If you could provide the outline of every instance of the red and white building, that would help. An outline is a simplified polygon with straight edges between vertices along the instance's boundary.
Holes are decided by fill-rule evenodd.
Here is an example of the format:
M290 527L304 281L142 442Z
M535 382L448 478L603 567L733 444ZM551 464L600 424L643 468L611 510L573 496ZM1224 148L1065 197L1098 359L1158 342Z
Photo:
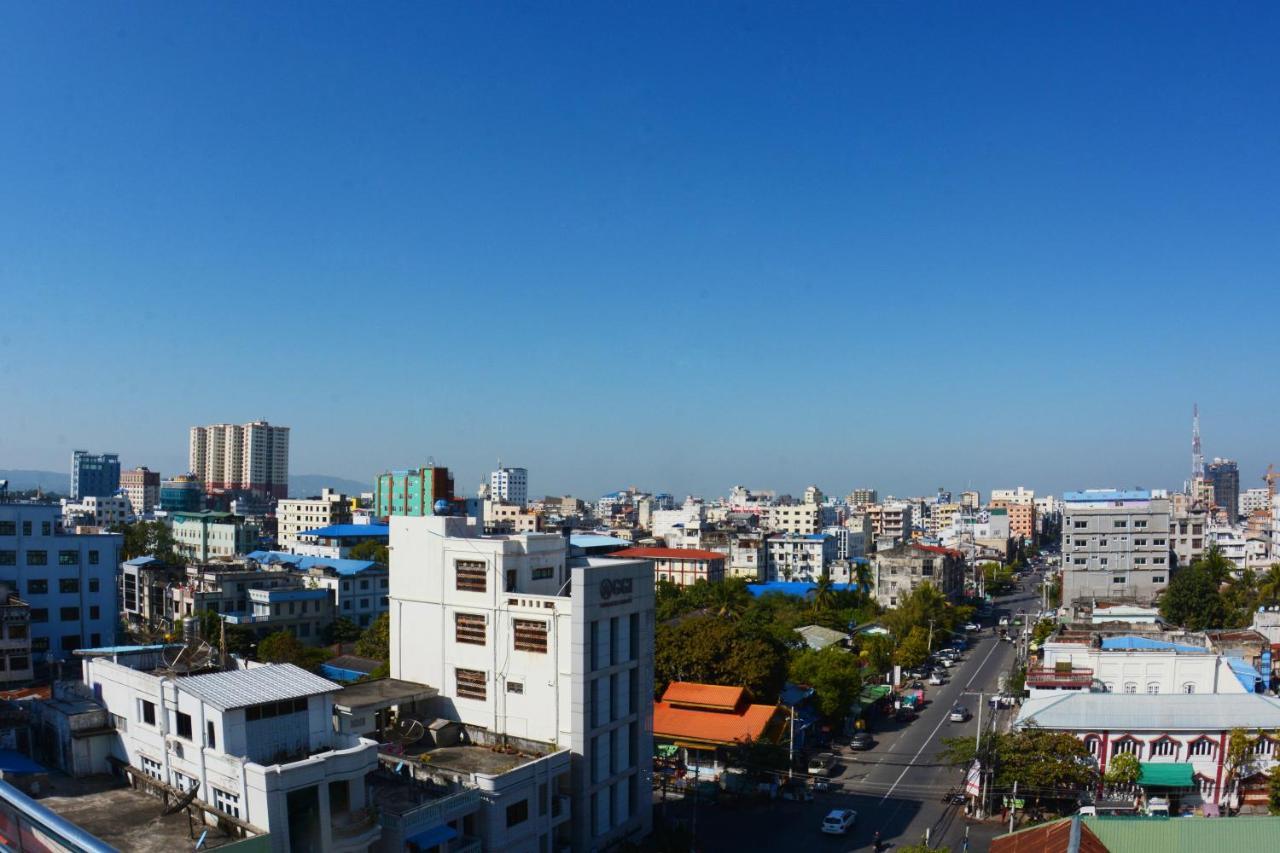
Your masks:
M651 547L636 547L608 554L613 558L653 560L655 572L654 578L656 582L667 581L680 586L689 586L700 580L711 581L720 581L725 579L726 554L706 550Z
M1104 775L1110 761L1122 753L1133 753L1144 766L1167 765L1160 777L1183 776L1186 785L1172 791L1183 805L1266 806L1267 774L1280 756L1280 699L1252 693L1185 694L1105 693L1066 691L1025 700L1014 723L1014 728L1068 732L1083 741ZM1234 780L1225 764L1230 734L1233 729L1244 729L1252 740L1246 764Z

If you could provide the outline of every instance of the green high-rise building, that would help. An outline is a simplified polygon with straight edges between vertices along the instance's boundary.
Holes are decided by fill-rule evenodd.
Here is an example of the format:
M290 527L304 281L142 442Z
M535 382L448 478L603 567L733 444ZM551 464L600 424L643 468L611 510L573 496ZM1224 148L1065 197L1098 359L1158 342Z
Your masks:
M406 516L436 516L435 506L438 501L454 502L454 480L446 467L427 466L422 468L391 471L378 475L375 490L375 512L378 517L385 518L393 515Z

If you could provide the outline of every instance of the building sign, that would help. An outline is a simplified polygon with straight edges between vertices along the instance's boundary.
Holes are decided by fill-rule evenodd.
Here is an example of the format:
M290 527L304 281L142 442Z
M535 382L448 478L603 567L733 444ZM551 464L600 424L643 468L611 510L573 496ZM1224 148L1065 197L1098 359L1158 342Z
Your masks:
M632 594L633 588L633 579L629 578L622 578L620 579L605 579L600 582L599 592L599 596L602 601L607 601L615 597L628 596Z

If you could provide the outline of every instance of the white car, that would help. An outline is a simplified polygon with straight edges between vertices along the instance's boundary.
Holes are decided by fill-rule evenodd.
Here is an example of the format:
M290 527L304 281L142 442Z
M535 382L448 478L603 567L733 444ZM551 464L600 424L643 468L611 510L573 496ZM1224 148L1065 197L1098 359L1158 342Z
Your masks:
M937 659L938 664L946 668L950 668L955 665L955 661L949 657L945 656L941 656Z
M970 714L967 708L958 705L953 707L949 713L949 720L952 722L958 722L962 723L968 721Z
M932 685L942 685L945 683L945 679L939 672L935 671L929 677L928 682Z
M1006 615L1002 615L999 620L999 626L1003 627L1007 627L1009 624L1009 617Z
M836 756L831 753L820 753L809 760L807 768L809 774L819 776L830 776L836 764Z
M965 630L975 632L981 630L981 625L975 622L969 622L964 625Z
M826 815L822 824L822 833L844 835L856 824L857 812L852 810L833 810Z

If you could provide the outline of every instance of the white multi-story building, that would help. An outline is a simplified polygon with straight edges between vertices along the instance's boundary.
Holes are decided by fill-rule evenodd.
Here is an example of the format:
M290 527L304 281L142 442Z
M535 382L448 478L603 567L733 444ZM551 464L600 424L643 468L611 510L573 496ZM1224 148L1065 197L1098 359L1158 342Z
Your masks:
M128 500L134 517L141 518L150 514L159 504L160 474L143 466L131 470L122 472L120 476L120 488Z
M351 501L343 494L325 487L319 497L280 500L276 506L277 529L277 541L282 549L291 551L298 543L298 534L305 531L328 527L334 525L351 523Z
M212 559L229 558L248 553L256 548L260 531L257 526L246 521L243 517L216 511L176 512L171 514L170 521L175 550L183 556L196 562L206 562Z
M289 427L273 426L263 420L242 425L224 424L191 427L190 431L189 452L190 470L201 480L207 492L247 491L278 499L288 497L288 483Z
M271 851L303 850L342 853L371 850L382 830L366 806L366 776L378 766L378 742L334 731L333 704L341 686L289 664L251 664L245 669L184 676L140 670L126 665L131 655L87 655L84 662L84 681L110 713L117 735L111 742L111 757L128 765L136 776L148 778L178 795L197 787L200 809L211 824L223 815L248 824L260 834L268 834Z
M846 526L838 525L824 528L821 533L832 538L835 548L834 559L849 560L866 556L868 538L862 529L855 530Z
M473 520L459 517L397 517L391 517L391 669L393 677L435 686L457 720L497 735L508 735L572 750L571 849L587 851L646 835L651 823L651 789L654 604L653 564L646 560L583 558L567 563L565 538L549 534L478 536Z
M836 558L837 547L834 537L823 534L794 534L787 533L771 535L766 541L768 558L766 578L769 582L785 581L816 582L822 575L824 569Z
M867 513L872 522L874 535L877 541L883 540L910 541L913 522L913 507L911 503L903 501L887 501L883 504L872 505L867 508Z
M1203 644L1203 636L1190 635L1178 641L1148 636L1104 636L1096 641L1089 635L1075 634L1065 638L1050 638L1041 647L1041 664L1028 668L1026 684L1031 696L1066 690L1093 690L1120 693L1169 694L1254 693L1261 677L1257 670L1242 658L1218 653Z
M78 501L62 499L61 503L62 519L65 527L87 526L106 527L126 523L133 518L133 510L129 499L121 494L111 496L87 496Z
M1242 492L1239 497L1239 515L1244 518L1248 518L1254 511L1265 511L1270 513L1271 507L1271 498L1267 488L1251 488Z
M116 573L124 538L119 534L71 534L63 532L58 505L0 501L0 580L6 583L30 605L31 652L35 663L67 659L74 649L114 644L119 616Z
M528 504L528 481L527 468L505 468L500 466L497 470L490 473L489 484L491 498L499 502L524 507Z
M1170 500L1149 490L1123 490L1101 489L1065 493L1063 500L1062 560L1063 564L1063 601L1065 605L1093 600L1122 600L1148 605L1168 585L1170 552L1169 538Z
M699 531L706 517L706 508L702 502L689 500L679 508L670 510L656 510L651 513L651 534L654 539L662 541L673 547L683 547L686 533Z

